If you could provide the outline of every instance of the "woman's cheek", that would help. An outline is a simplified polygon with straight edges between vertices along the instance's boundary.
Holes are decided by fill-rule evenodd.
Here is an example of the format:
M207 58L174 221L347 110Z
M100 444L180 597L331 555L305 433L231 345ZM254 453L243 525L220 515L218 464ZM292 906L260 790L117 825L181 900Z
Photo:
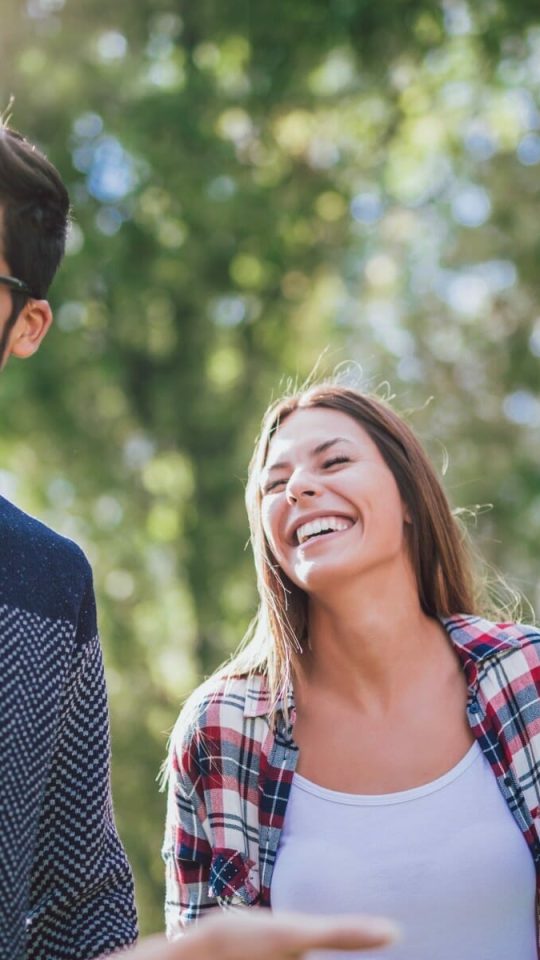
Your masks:
M281 562L284 557L284 545L281 539L279 531L282 524L282 511L276 501L270 503L266 508L263 508L262 519L263 529L272 552L277 561Z
M274 534L275 525L274 520L273 513L275 513L270 506L263 502L261 513L262 526L265 536L272 551L275 553L276 545Z

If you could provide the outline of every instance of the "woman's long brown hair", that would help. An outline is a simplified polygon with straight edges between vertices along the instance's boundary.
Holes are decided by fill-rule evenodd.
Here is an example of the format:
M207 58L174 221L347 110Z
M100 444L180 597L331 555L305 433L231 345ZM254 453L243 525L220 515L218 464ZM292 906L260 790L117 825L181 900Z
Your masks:
M479 589L476 588L467 536L459 521L454 517L441 483L422 446L406 422L384 401L351 388L322 383L276 401L267 411L250 465L246 496L260 600L259 609L244 641L243 649L226 665L224 672L230 676L248 672L265 673L273 705L284 698L291 682L295 656L301 652L307 632L307 595L284 574L272 554L262 527L260 477L265 464L271 439L288 416L298 409L326 408L340 411L359 423L376 445L394 477L411 522L406 525L409 552L417 583L421 608L428 616L442 618L458 613L480 613Z

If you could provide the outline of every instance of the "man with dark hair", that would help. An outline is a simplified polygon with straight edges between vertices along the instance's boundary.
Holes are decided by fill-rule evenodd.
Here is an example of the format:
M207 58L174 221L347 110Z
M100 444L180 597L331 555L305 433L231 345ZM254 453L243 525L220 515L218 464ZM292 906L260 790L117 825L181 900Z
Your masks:
M67 191L56 169L18 133L0 125L0 211L1 261L0 268L3 272L0 282L11 293L11 309L0 333L0 363L4 362L9 340L16 322L30 298L39 302L38 318L33 318L34 335L39 330L36 347L46 333L51 321L50 309L45 301L50 284L63 257L69 219L69 199Z
M0 498L0 639L2 658L0 691L0 957L10 960L26 957L39 960L87 960L133 943L137 934L131 872L115 828L110 794L108 713L100 646L98 641L91 569L79 548ZM58 172L39 151L12 130L0 125L0 368L11 356L27 358L37 350L53 319L45 297L64 252L69 215L69 198Z

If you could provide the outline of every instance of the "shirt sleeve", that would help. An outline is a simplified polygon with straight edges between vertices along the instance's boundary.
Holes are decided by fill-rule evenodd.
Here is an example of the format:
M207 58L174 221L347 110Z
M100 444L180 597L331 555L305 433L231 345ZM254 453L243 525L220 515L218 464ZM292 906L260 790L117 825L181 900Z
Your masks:
M165 912L167 936L171 939L178 937L186 926L219 905L218 899L210 893L210 873L212 857L212 850L207 823L207 815L203 797L199 792L201 779L196 770L195 744L196 736L182 747L181 736L174 735L168 763L168 792L165 837L162 853L166 869L166 889Z
M28 924L27 960L90 960L133 943L137 936L133 883L130 869L115 827L110 788L110 745L108 711L101 648L97 637L94 593L89 573L78 621L73 651L63 690L53 756L44 796L33 863Z

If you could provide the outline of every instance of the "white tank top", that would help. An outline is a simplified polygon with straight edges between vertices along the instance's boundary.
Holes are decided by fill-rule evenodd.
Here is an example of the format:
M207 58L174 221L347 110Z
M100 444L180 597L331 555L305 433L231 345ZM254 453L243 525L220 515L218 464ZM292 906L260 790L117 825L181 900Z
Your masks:
M461 761L451 771L431 783L412 789L387 795L352 795L322 788L299 775L294 776L271 885L271 900L274 911L300 911L317 915L363 913L389 916L402 926L403 940L384 950L346 954L322 950L310 954L310 960L345 960L345 956L362 960L536 960L535 871L529 849L502 796L486 759L476 741Z

